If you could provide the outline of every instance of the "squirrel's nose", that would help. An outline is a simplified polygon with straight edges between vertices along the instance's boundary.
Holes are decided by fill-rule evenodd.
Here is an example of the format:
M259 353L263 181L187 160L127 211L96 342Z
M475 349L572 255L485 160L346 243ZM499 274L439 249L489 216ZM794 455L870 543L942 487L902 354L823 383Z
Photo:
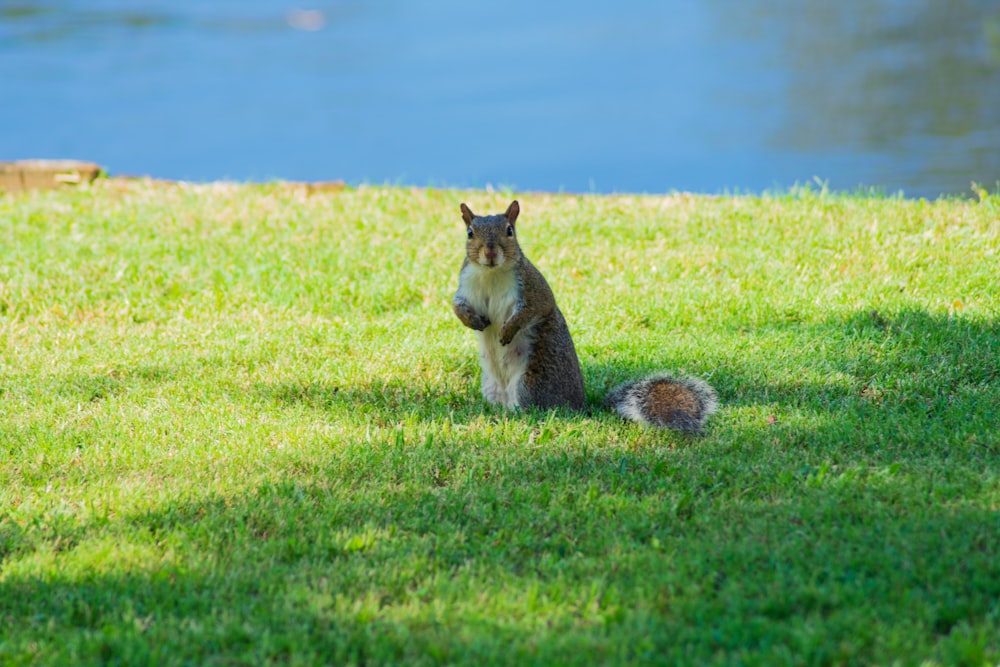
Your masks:
M497 249L495 244L491 243L487 243L483 249L483 255L485 259L489 264L493 264L497 257Z

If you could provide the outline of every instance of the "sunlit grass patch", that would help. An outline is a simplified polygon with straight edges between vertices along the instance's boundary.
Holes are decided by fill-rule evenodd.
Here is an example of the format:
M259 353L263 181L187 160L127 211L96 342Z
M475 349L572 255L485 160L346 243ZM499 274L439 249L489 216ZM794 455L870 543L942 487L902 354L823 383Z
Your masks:
M585 664L631 662L800 664L880 663L985 664L1000 661L1000 514L1000 323L996 265L1000 248L1000 204L993 198L933 202L800 191L765 197L519 195L521 244L552 285L577 344L592 408L584 413L498 410L481 400L475 338L449 311L465 242L458 202L483 212L504 210L513 194L375 187L312 194L294 185L157 185L100 181L86 190L0 196L0 643L0 663ZM701 439L625 424L597 406L616 382L662 368L704 377L718 389L722 406Z

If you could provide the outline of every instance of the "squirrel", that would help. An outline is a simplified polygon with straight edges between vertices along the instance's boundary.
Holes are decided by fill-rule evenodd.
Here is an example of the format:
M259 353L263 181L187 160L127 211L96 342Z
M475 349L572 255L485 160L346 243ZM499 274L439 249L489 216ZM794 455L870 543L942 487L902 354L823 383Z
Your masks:
M583 376L576 351L565 319L545 278L524 254L518 242L515 225L521 208L515 199L503 214L478 216L463 202L460 208L467 232L466 255L459 274L459 286L453 300L454 313L463 324L478 333L482 374L482 393L487 401L512 409L522 407L586 409ZM701 379L658 373L642 379L624 383L607 394L604 404L626 419L653 426L666 427L690 434L700 433L707 419L718 408L718 399L712 387Z

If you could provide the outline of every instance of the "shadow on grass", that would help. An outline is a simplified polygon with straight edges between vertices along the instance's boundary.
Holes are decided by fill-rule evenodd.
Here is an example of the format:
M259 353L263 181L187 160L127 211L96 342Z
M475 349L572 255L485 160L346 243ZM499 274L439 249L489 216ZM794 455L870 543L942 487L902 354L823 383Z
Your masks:
M586 664L648 660L707 662L722 655L779 664L794 655L819 664L917 657L953 664L999 658L1000 515L955 496L950 503L933 499L934 485L914 475L804 474L763 498L720 490L713 473L663 458L633 456L626 467L606 454L588 457L549 453L435 486L369 480L368 471L331 468L326 482L265 484L244 495L169 504L154 511L80 529L74 540L35 548L85 560L82 568L43 577L8 570L0 581L0 614L8 634L0 652L33 651L37 659L129 662L149 660L237 663L298 659L357 664L426 663ZM7 532L5 559L28 556L30 536ZM442 463L442 452L420 462L426 469ZM752 473L728 482L746 485Z
M384 422L396 421L405 416L431 420L442 416L469 413L472 407L466 394L430 385L418 387L401 380L375 380L365 385L343 386L319 382L272 384L259 383L253 387L253 392L265 400L288 406L304 406L312 409L343 414L374 415Z
M588 374L606 389L627 378L641 376L659 368L680 368L709 380L720 394L721 414L709 425L709 435L759 445L770 442L821 450L828 454L868 452L879 460L946 459L966 450L991 455L1000 454L1000 442L995 424L1000 423L1000 323L929 314L917 309L893 313L865 312L817 323L791 323L734 332L732 352L707 356L695 369L671 359L653 367L641 367L621 359L588 366ZM998 459L990 455L987 463L993 467Z
M169 503L150 512L46 532L4 521L0 527L0 618L5 623L0 655L34 655L43 660L154 660L230 664L291 660L367 664L668 662L755 661L768 664L937 661L944 664L981 664L1000 660L1000 528L996 420L1000 398L1000 326L912 311L893 314L860 313L847 319L738 334L754 340L788 339L794 348L765 349L763 359L718 358L710 378L722 397L723 412L704 438L682 448L623 448L553 439L539 446L463 441L458 435L424 443L387 439L355 447L295 480L276 479L242 494ZM433 421L446 409L478 413L462 393L389 384L347 389L319 385L258 387L256 397L328 411L369 409L389 422L402 410ZM585 372L610 384L655 369L608 362ZM21 562L47 558L79 560L78 569L39 576ZM517 416L541 425L547 415L530 413Z

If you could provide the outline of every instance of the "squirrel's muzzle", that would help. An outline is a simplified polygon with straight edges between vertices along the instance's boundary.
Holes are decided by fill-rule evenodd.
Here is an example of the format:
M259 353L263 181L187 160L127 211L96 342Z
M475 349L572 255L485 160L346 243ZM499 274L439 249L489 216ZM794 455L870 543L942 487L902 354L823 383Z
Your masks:
M502 251L493 243L486 243L481 249L481 263L490 266L495 266L503 259Z

